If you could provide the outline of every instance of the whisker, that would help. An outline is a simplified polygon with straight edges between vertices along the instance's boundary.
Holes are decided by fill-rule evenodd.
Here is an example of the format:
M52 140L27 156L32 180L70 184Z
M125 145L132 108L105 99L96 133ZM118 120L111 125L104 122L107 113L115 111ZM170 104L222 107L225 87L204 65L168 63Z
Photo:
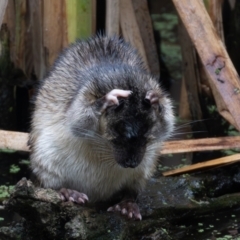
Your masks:
M158 151L160 145L152 147L148 147L146 150L146 154L148 152L153 152L151 153L157 155L157 151Z
M102 142L98 142L100 143L96 145L96 144L92 147L95 149L104 149L102 150L108 151L112 150L112 146L108 143L110 142L104 143Z
M177 135L190 134L201 133L205 133L208 131L192 131L190 132L176 132L173 136L173 137Z
M187 126L191 125L195 123L201 122L205 122L213 119L211 118L207 118L209 119L204 119L196 120L188 121L184 123L176 123L176 124L175 128L178 129L179 127L183 128Z
M101 162L103 162L109 166L110 167L112 167L117 164L115 160L114 162L112 158L104 158L106 159L101 159Z
M100 141L101 140L105 140L105 139L99 136L95 135L89 135L85 134L81 137L79 138L86 139L95 139Z
M103 144L104 141L105 143L108 142L107 140L101 137L101 138L97 136L91 136L86 135L81 137L80 138L80 139L88 141L92 141L98 143Z
M102 136L94 131L92 131L80 128L75 129L79 132L79 136L80 135L82 134L83 136L82 138L88 137L93 138L91 137L98 138L104 140L105 140Z

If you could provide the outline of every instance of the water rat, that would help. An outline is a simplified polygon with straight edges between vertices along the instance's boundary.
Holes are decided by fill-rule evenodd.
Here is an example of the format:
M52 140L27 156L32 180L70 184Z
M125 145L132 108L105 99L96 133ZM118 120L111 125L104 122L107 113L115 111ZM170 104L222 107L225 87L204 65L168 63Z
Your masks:
M117 191L125 190L126 196L122 202L109 208L108 211L119 211L130 218L141 219L141 214L135 201L137 194L143 190L146 180L150 178L155 168L160 144L169 137L173 131L174 119L171 101L159 85L156 79L147 72L136 50L123 40L117 37L96 36L84 41L78 41L67 48L60 55L46 77L42 80L36 96L35 107L33 114L29 141L31 149L31 168L43 187L50 188L58 190L62 200L71 201L82 204L88 201L93 202L109 200Z

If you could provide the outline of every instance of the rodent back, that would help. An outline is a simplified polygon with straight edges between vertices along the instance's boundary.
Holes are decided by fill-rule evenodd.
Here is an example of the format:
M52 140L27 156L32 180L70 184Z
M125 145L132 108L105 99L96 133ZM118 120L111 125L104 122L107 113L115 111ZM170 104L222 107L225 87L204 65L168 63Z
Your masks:
M94 67L101 65L118 65L125 65L135 67L139 69L145 70L141 59L134 48L120 38L116 37L96 36L84 41L80 40L72 44L61 53L51 68L45 79L42 80L37 94L43 95L43 98L47 98L51 101L60 102L59 108L65 104L64 108L66 109L81 88L95 79L90 76L86 76L88 72L99 71Z
M136 50L123 40L123 39L116 37L97 36L88 39L85 41L79 40L72 44L67 48L63 52L58 58L52 68L51 73L55 73L58 74L64 71L68 72L74 76L76 76L72 79L84 84L85 80L78 78L79 72L84 72L97 66L102 65L124 65L136 67L143 70L145 69L143 63Z

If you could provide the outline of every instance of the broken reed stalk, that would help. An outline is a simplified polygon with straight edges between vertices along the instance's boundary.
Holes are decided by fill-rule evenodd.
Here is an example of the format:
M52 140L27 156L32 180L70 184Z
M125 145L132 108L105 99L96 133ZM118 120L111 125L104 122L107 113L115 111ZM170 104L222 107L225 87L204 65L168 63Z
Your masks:
M28 137L28 133L18 132L8 131L0 130L0 149L9 149L19 151L26 151L26 152L30 151L28 145L27 147Z
M187 30L192 41L196 48L207 73L211 83L216 89L223 100L224 105L218 106L219 113L227 120L239 130L240 130L239 106L240 98L240 86L239 77L220 38L217 33L202 1L182 0L183 1L176 0L172 0Z
M208 138L204 139L184 140L169 141L164 143L163 147L159 151L160 154L171 154L191 152L202 151L208 151L228 149L235 148L240 148L240 135L235 137L228 137ZM28 137L28 133L8 131L0 130L0 149L10 149L20 151L30 151L27 145Z
M122 0L119 2L120 12L120 25L122 33L123 36L125 40L131 43L131 45L135 47L138 51L147 69L150 70L150 67L148 62L143 40L141 35L140 28L137 21L136 14L134 10L133 2L128 0Z
M120 20L119 9L119 0L106 0L106 33L108 36L119 35L120 29L119 18Z
M165 176L172 176L187 173L195 171L198 171L202 169L213 167L222 166L222 165L236 163L234 162L240 161L240 154L235 154L233 155L224 157L212 160L199 163L188 166L183 167L178 169L172 170L165 172L162 173L164 177Z

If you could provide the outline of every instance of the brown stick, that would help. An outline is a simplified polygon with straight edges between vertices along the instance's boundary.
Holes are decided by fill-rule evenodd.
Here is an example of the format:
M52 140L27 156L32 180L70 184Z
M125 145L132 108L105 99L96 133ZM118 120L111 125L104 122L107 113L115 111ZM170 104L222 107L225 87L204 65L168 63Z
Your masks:
M139 27L138 22L137 24L136 14L134 11L134 9L132 1L126 0L122 0L118 3L120 3L119 8L120 6L120 24L122 32L124 39L132 44L138 51L144 62L147 69L150 70L143 41Z
M27 145L28 137L28 133L17 132L7 131L0 130L0 149L10 149L20 151L29 151L29 147Z
M239 77L231 61L221 40L217 34L215 29L202 1L182 0L172 0L189 34L191 39L197 50L211 82L216 88L223 100L224 105L218 107L219 113L240 131L239 105L240 99L240 88Z
M159 60L157 53L157 49L154 37L153 30L152 22L149 11L148 6L148 2L145 0L132 0L134 11L139 29L142 39L148 63L149 69L150 67L150 72L155 76L159 78L160 77L160 73Z
M119 35L120 24L119 21L119 0L107 0L106 3L106 34L109 36L115 35Z
M52 1L44 0L42 2L42 7L43 21L43 26L41 26L43 31L43 40L41 40L43 43L44 51L48 53L48 58L44 56L46 60L47 59L46 63L47 67L51 66L60 52L63 46L63 37L67 37L65 35L65 24L64 20L66 20L63 16L63 1L55 0ZM36 11L35 8L34 11Z
M185 140L181 140L171 141L165 142L162 148L159 152L162 154L172 154L188 152L205 151L209 151L227 149L236 148L240 148L240 136L235 137L229 137L209 138L205 139ZM9 149L21 151L30 151L27 145L28 137L28 133L16 132L0 130L0 149Z
M223 0L207 0L208 4L205 4L205 6L214 25L217 32L217 33L221 39L223 43L225 42L224 35L223 27L222 10Z
M194 164L189 166L183 167L179 169L171 170L163 173L163 176L170 176L187 173L206 168L214 167L218 166L232 163L236 162L240 160L240 154L235 154L233 155L216 159L200 163Z
M235 148L240 148L240 136L236 136L238 137L226 137L210 138L206 138L190 140L185 140L171 141L165 142L161 151L161 154L172 154L188 152L208 151L219 150Z
M47 66L46 65L46 57L45 55L46 47L49 47L43 45L43 36L44 30L42 14L43 12L43 1L39 0L35 0L37 1L29 1L29 12L31 20L31 26L32 26L31 30L31 35L32 39L31 44L32 49L34 70L36 75L39 79L43 79L44 75L45 75Z

